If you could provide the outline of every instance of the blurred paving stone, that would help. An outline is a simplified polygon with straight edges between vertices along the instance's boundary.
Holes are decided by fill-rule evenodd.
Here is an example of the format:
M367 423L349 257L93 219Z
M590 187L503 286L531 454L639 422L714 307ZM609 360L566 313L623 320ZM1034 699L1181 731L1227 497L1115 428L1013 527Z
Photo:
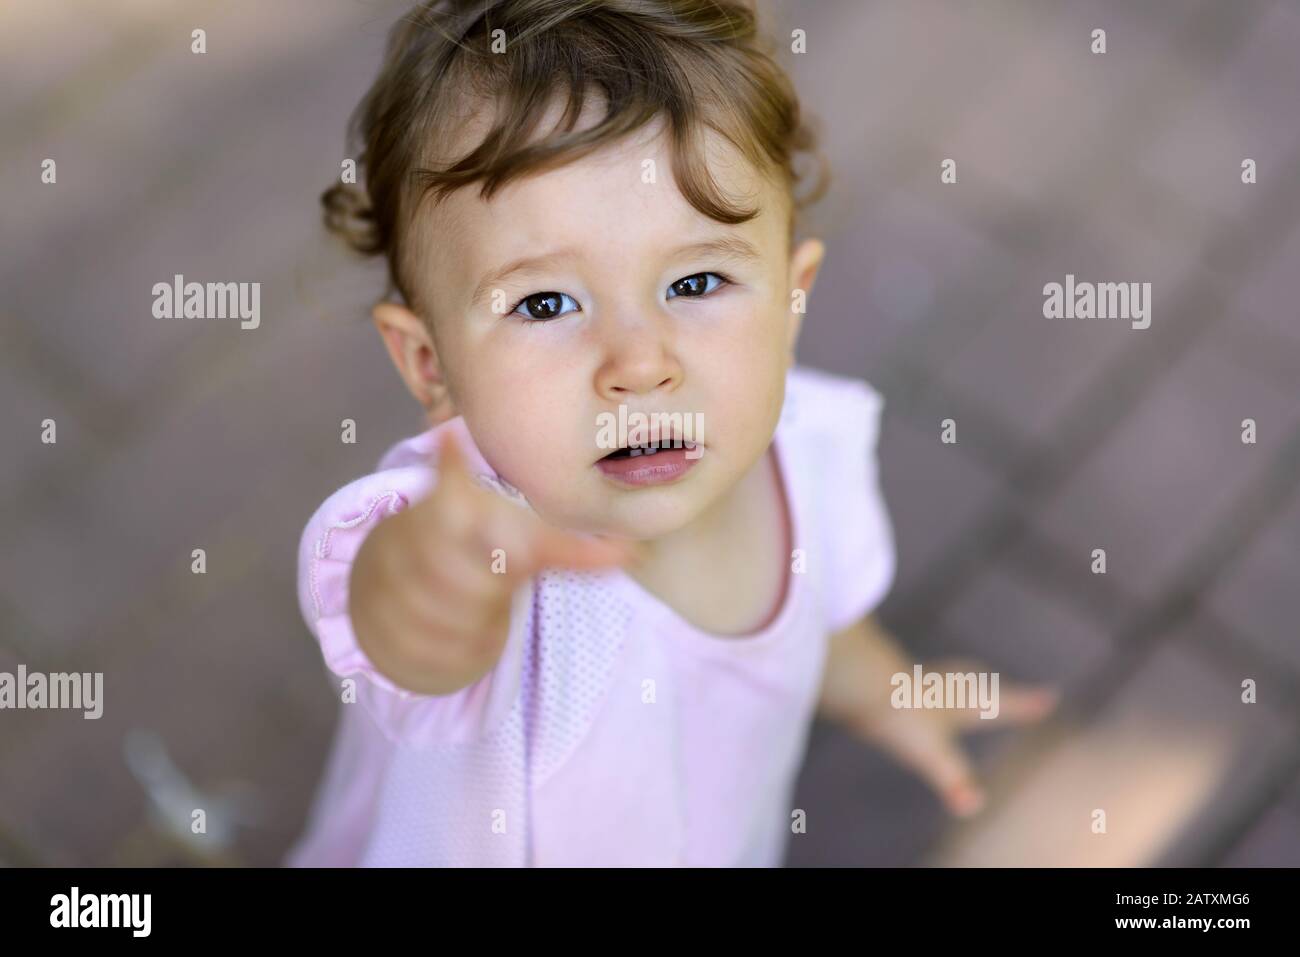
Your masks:
M1246 279L1228 317L1231 330L1251 330L1261 328L1285 341L1279 347L1289 347L1292 356L1300 355L1300 317L1294 285L1297 264L1300 260L1300 228L1293 228L1288 237L1274 249L1263 251L1255 264L1256 268Z
M11 536L0 544L0 593L22 606L58 649L92 645L104 639L103 628L178 569L189 569L192 549L206 546L215 527L232 513L264 517L257 527L261 548L278 547L291 557L306 521L324 498L344 483L369 472L392 442L424 428L417 404L406 395L372 327L361 323L318 322L300 315L294 319L299 335L293 356L254 351L238 366L195 385L192 393L160 412L156 427L130 445L113 450L112 456L68 497L40 503L19 520ZM357 421L357 444L341 443L341 420L349 416ZM319 460L328 458L331 478L321 482Z
M1000 487L996 478L958 451L959 445L941 445L938 419L929 435L892 414L886 401L879 455L882 487L893 527L898 561L898 570L885 605L886 610L900 605L918 588L936 561L947 555L967 530L998 504Z
M214 162L235 165L248 158L227 150L196 156L209 131L240 135L247 126L277 117L282 123L291 113L264 92L304 74L322 73L309 55L340 42L331 63L339 75L315 77L322 85L352 77L361 85L382 50L382 31L367 30L362 20L375 11L362 12L346 4L313 5L289 2L272 7L245 2L190 4L184 8L149 0L131 10L116 8L106 15L59 26L61 50L113 40L96 60L70 63L11 108L0 104L0 121L28 129L29 136L0 142L0 155L25 158L16 168L41 155L59 158L58 190L33 189L18 197L12 212L47 239L78 248L120 228L123 209L141 213L140 205L158 201L159 184L175 181L182 160L192 160L187 172L211 171ZM6 57L0 64L6 90L32 81L30 66ZM295 155L293 143L262 153L260 159L268 170ZM192 54L190 32L200 20L209 37L208 53ZM341 119L349 108L343 101L324 96L306 109L332 110ZM24 35L50 28L47 17L33 17ZM45 67L61 60L44 49L38 55ZM55 191L61 198L56 207L39 198ZM235 205L246 205L252 193L231 197ZM58 4L50 4L41 12L58 17ZM317 138L331 128L321 125L311 136ZM379 0L392 10L401 0ZM62 175L65 159L71 175Z
M6 776L4 807L8 819L17 821L22 835L56 859L93 865L112 863L112 855L123 835L147 821L144 791L125 765L123 736L133 728L160 732L173 762L202 790L212 793L237 780L253 785L269 808L271 833L283 833L297 818L315 755L326 743L320 721L306 723L301 709L286 700L285 688L320 675L320 653L301 622L286 573L251 576L231 589L181 607L169 607L146 627L141 649L104 665L104 714L97 720L84 720L79 713L41 711L4 756Z
M798 87L806 109L820 118L823 149L832 164L832 193L810 211L814 222L833 240L876 214L877 188L911 180L916 169L937 175L939 157L929 143L938 131L951 131L976 101L985 110L992 81L1025 52L1026 34L961 3L927 7L848 2L805 3L773 0L768 21L777 37L789 37L793 27L806 30L808 53L782 57ZM909 91L905 99L894 93L901 85ZM927 50L927 57L916 57L917 49ZM827 62L839 65L833 70L824 69Z
M87 512L84 503L73 497L47 502L23 516L0 543L0 589L6 601L20 608L33 627L11 637L17 647L30 653L36 650L52 658L65 652L73 644L95 640L104 611L140 593L140 588L155 584L131 574L141 558L112 537L112 516Z
M314 796L324 770L337 715L338 699L334 696L328 713L322 710L311 724L246 721L223 742L224 751L205 768L206 773L224 775L250 782L262 800L264 816L255 826L241 828L237 835L236 850L243 862L252 866L276 867L282 863L284 856L303 831Z
M1125 114L1164 107L1167 96L1181 88L1194 67L1170 53L1170 43L1197 13L1190 4L1166 3L1159 7L1159 30L1139 21L1143 15L1130 4L1068 8L1017 7L1017 16L992 22L1017 43L1011 65L952 126L944 127L944 155L958 158L958 189L964 165L971 183L988 179L1042 209L1079 198L1069 196L1077 176L1086 176L1089 166L1123 157L1140 128L1119 128L1118 119ZM1091 31L1100 25L1108 29L1108 53L1091 54Z
M316 643L301 620L294 593L292 575L270 573L264 585L255 591L261 632L257 639L273 646L265 652L267 679L264 704L238 708L224 725L219 741L213 744L201 766L208 779L247 782L261 803L262 820L238 831L235 851L243 863L255 866L277 866L302 829L324 765L340 703L327 674ZM231 607L217 622L232 633L246 626L249 615Z
M806 811L807 833L790 835L785 862L786 867L905 866L915 862L943 828L945 811L920 780L879 751L866 745L837 726L818 721L811 735L809 750L796 788L794 807Z
M1267 812L1242 840L1222 861L1222 867L1280 867L1293 868L1300 867L1300 818L1290 809L1281 804Z
M346 119L373 69L377 38L355 26L356 9L328 4L304 18L300 10L231 5L230 22L209 24L209 54L190 54L188 28L177 33L177 48L125 83L97 113L69 131L68 155L109 152L93 174L101 196L114 197L101 230L87 229L74 193L56 194L66 210L62 220L33 222L26 256L6 263L0 275L16 290L9 308L77 366L104 392L122 398L140 394L166 377L167 365L194 337L257 335L263 329L241 331L233 320L157 319L152 315L153 285L179 274L198 282L263 282L263 310L277 277L265 271L301 244L304 224L319 222L318 194L338 175ZM48 249L60 248L60 274L48 272ZM223 150L213 151L208 130L221 130ZM321 60L349 63L349 69L319 70ZM128 184L124 190L103 191L104 182ZM60 281L64 272L78 275L77 284ZM295 38L286 50L284 32Z
M1300 10L1288 2L1238 6L1243 16L1249 17L1247 31L1227 63L1214 73L1199 69L1196 60L1189 60L1184 95L1163 105L1165 121L1137 146L1143 170L1177 191L1186 203L1230 219L1243 221L1253 190L1265 190L1267 182L1286 176L1284 160L1300 142L1300 125L1295 124L1294 104L1300 93L1300 63L1294 52L1300 41ZM1241 182L1241 161L1249 156L1258 163L1258 184L1249 187Z
M0 442L6 453L0 456L0 501L17 502L26 484L38 480L41 474L80 474L102 454L103 446L95 431L80 420L75 406L61 389L52 383L47 370L26 368L17 361L5 361L0 371ZM47 419L55 420L55 441L52 445L44 443L42 422ZM0 342L0 352L6 360L11 360L20 349L11 341Z
M1066 736L1035 759L980 819L956 831L929 863L945 866L1149 866L1161 863L1204 866L1218 829L1230 824L1232 814L1263 782L1294 745L1288 727L1295 717L1265 704L1242 704L1238 675L1181 647L1176 634L1124 680L1111 702L1086 724L1065 728ZM1092 833L1094 810L1106 811L1106 834Z
M130 828L143 812L143 796L120 756L125 709L114 705L112 696L118 687L112 670L104 676L105 713L99 720L84 720L80 712L58 711L26 712L34 718L17 746L6 750L0 816L0 824L23 843L36 849L47 864L65 866L107 863L118 834ZM172 715L185 713L181 702Z
M1033 527L1023 528L1007 547L1004 557L1008 573L1063 606L1095 630L1112 637L1128 628L1132 620L1143 610L1124 589L1123 582L1107 574L1093 573L1092 548L1068 551L1042 538Z
M396 434L385 436L373 423L391 425L399 416L375 409L375 402L393 402L382 390L365 385L375 377L360 374L328 395L332 401L348 396L363 404L349 409L360 421L358 446L342 446L332 424L325 438L304 440L286 479L259 483L260 498L210 532L204 532L210 573L202 578L183 576L184 594L157 607L152 618L137 604L119 631L101 634L101 655L134 651L132 679L148 687L126 692L138 710L153 714L178 763L203 787L216 787L233 780L249 782L264 799L267 817L260 825L239 832L238 854L247 863L276 865L300 830L321 769L338 709L316 646L300 617L295 590L297 538L311 510L335 487L367 470ZM0 827L13 818L27 839L62 861L120 862L129 853L130 860L165 864L169 861L141 856L157 851L130 836L148 825L134 779L118 774L122 731L96 735L112 753L82 745L80 728L71 729L72 742L43 732L45 717L26 712L21 730L11 722L0 737L0 755L20 747L29 754L35 739L74 756L93 750L87 774L99 773L98 758L111 763L100 781L105 803L121 810L110 824L94 810L81 814L84 827L65 833L56 827L62 817L83 812L72 790L64 791L63 780L77 780L60 764L37 779L47 790L16 795L0 787ZM326 381L343 378L340 363L356 365L351 349L337 350L338 339L321 334L322 354L306 348L297 369L321 372ZM262 690L249 699L250 686L238 669L247 669ZM313 460L323 460L336 478L321 479ZM127 592L135 597L157 591L161 582ZM399 391L387 393L404 409L413 403ZM230 689L231 702L223 702L218 682ZM377 338L371 329L360 327L357 336ZM311 388L310 375L294 387ZM112 665L108 675L121 674L121 665Z
M339 707L293 595L294 551L306 517L333 489L370 470L388 444L423 428L364 313L382 286L368 273L301 248L319 243L317 194L339 170L345 117L371 77L394 2L383 7L206 6L207 60L188 54L189 14L146 2L92 36L74 27L49 68L1 51L39 43L40 32L1 33L0 86L0 119L32 123L0 146L5 167L38 169L43 155L59 156L58 187L9 189L6 224L30 238L0 268L13 312L52 357L81 366L89 384L143 412L107 460L76 458L0 546L0 607L39 625L31 634L0 635L0 669L50 655L104 662L112 708L98 723L56 712L0 713L0 847L38 847L41 863L187 862L148 833L140 788L122 765L120 736L136 721L152 723L200 787L247 780L267 798L268 822L238 835L243 862L274 865L300 830ZM818 56L856 65L854 79L791 57L815 87L805 99L823 117L838 190L816 211L828 224L828 260L802 337L800 361L870 378L907 342L920 379L966 368L960 392L1013 431L1051 442L1051 424L1074 413L1080 388L1115 355L1090 339L1053 349L998 330L1011 312L987 307L1026 269L1014 240L1049 264L1071 259L1049 224L1087 209L1093 260L1118 272L1083 279L1125 279L1130 263L1161 263L1151 243L1176 236L1170 250L1197 249L1239 198L1227 190L1171 207L1230 145L1209 144L1143 174L1163 191L1157 203L1125 209L1146 184L1110 182L1151 142L1171 143L1240 98L1233 124L1262 146L1260 177L1271 177L1296 128L1267 120L1292 104L1273 82L1288 41L1285 4L1194 5L1179 1L994 19L964 6L820 5L790 12ZM1027 551L978 573L955 596L921 590L931 572L1006 498L986 453L997 444L942 446L905 402L887 403L881 467L902 563L884 617L902 596L949 608L936 635L900 635L911 646L985 655L1013 676L1076 679L1105 663L1106 638L1051 575L1024 576ZM1120 426L1136 445L1105 446L1057 498L1057 545L1068 555L1078 530L1118 528L1124 583L1138 567L1144 598L1158 597L1159 571L1206 544L1193 534L1256 473L1221 475L1240 447L1204 449L1208 421L1223 419L1234 441L1241 415L1223 412L1238 399L1264 406L1262 435L1285 436L1285 375L1267 386L1198 358ZM1085 795L1098 778L1123 805L1177 816L1203 795L1224 754L1248 738L1268 765L1277 731L1295 721L1268 701L1247 717L1199 699L1239 687L1195 655L1165 648L1076 739L1104 744L1066 796ZM950 825L919 779L836 728L816 725L796 804L809 810L809 834L791 837L791 864L919 862ZM192 279L263 280L263 329L252 331L147 323L151 285L177 271ZM1294 617L1266 583L1286 540L1270 525L1215 587L1212 606L1251 640ZM1280 341L1295 339L1290 245L1263 262L1221 324L1256 315ZM1006 800L1025 811L998 852L1059 823L1061 811L1039 780L1075 768L1071 743ZM30 384L6 380L13 410L55 394L78 412L59 370L23 363ZM966 739L984 775L1018 766L1011 744L1036 738L1009 730ZM210 543L208 579L177 578L173 551L196 537ZM1249 766L1211 807L1207 834L1246 799L1257 777ZM1066 839L1028 844L1059 863L1088 838L1086 812ZM20 5L0 14L59 36L70 22ZM1216 60L1216 26L1242 23L1243 43L1222 66ZM1109 842L1134 833L1152 844L1164 823L1113 819ZM1188 438L1171 459L1144 444L1162 429ZM1088 33L1101 16L1110 32L1111 53L1087 54ZM937 158L957 157L960 186L938 186ZM1136 121L1183 105L1169 132ZM1185 317L1157 314L1149 337L1176 330ZM339 419L358 420L358 445L339 443ZM1130 504L1130 469L1150 477ZM1029 205L988 200L996 184ZM1041 281L1024 302L1041 318ZM148 47L174 26L175 49ZM110 38L131 60L105 59ZM67 69L94 59L90 80ZM1186 25L1207 17L1190 44Z
M340 702L322 659L319 648L302 620L296 597L296 540L263 554L263 565L240 580L221 585L222 596L202 614L209 633L226 635L221 653L256 674L258 681L240 687L239 707L223 715L220 734L194 763L206 783L240 782L252 791L259 803L260 820L238 830L236 845L231 851L241 863L275 867L299 832L324 764ZM236 530L221 540L222 550L237 552L246 545Z
M1237 311L1209 332L1206 345L1241 368L1245 373L1263 378L1286 390L1292 389L1294 383L1300 381L1300 338L1288 338L1260 320L1257 315Z
M45 722L48 712L36 710L0 708L0 808L5 804L4 797L7 792L9 780L13 773L4 763L4 757L28 737L38 732ZM12 646L7 635L5 641L0 644L0 671L17 677L19 667L23 666L29 671L47 671L46 663Z
M113 18L86 17L78 5L50 3L41 5L7 4L0 8L0 117L7 125L15 119L13 114L61 85L91 62L117 59L120 50L143 36L148 47L148 27L160 18L161 7L138 4L125 5L117 9Z
M935 638L926 647L927 658L967 656L982 660L990 670L999 671L1003 688L1007 682L1047 683L1067 691L1089 677L1108 657L1113 644L1103 630L1056 595L1041 590L1023 579L1003 561L989 567L962 589L943 618Z
M20 867L29 868L46 866L37 854L30 848L22 844L12 835L0 830L0 868Z
M794 807L806 811L808 831L803 835L791 835L785 867L857 866L885 867L919 865L932 846L956 821L944 808L935 792L920 778L872 744L865 743L836 724L820 720L814 725L807 754L796 788ZM961 736L961 746L970 759L978 780L984 781L995 771L1001 758L1030 732L1023 729L992 727Z
M1248 548L1216 581L1208 596L1209 605L1233 630L1289 664L1295 673L1300 674L1300 591L1297 587L1296 559L1300 554L1300 494L1293 494L1290 504L1255 535Z
M1281 439L1300 421L1300 396L1247 374L1199 344L1175 366L1042 507L1040 527L1057 545L1068 551L1089 553L1098 546L1107 549L1108 573L1117 587L1148 601L1172 583L1172 577L1192 549L1214 549L1214 543L1206 538L1216 522L1259 478L1270 457L1269 446L1242 444L1240 422L1248 416L1269 424L1269 434Z
M809 316L801 334L800 362L846 374L875 378L901 346L916 339L936 339L938 349L969 334L964 328L979 319L958 309L940 309L941 304L989 294L988 286L1000 289L1011 281L1015 265L1009 253L956 218L946 215L942 206L914 198L901 191L893 193L843 235L828 242L825 264L809 302Z
M1185 318L1169 310L1185 276L1198 266L1189 251L1153 240L1136 231L1133 224L1122 219L1111 222L1109 244L1063 240L1035 259L1031 269L1021 263L1014 286L970 344L940 368L941 378L987 410L1009 431L1022 440L1035 442L1048 454L1061 454L1055 428L1067 414L1079 409L1079 403L1117 357L1134 348L1149 349L1178 338ZM1045 287L1048 283L1066 284L1068 275L1073 275L1076 283L1151 283L1151 325L1145 329L1134 329L1132 319L1044 318Z

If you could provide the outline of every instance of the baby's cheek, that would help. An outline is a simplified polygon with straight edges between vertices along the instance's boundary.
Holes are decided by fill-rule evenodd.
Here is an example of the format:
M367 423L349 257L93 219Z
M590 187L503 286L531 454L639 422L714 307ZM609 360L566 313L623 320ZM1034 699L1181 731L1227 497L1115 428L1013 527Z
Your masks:
M498 442L491 453L484 451L485 456L500 476L521 492L534 506L543 507L555 501L572 482L565 482L564 465L558 458L559 445L545 441L545 430L534 430L522 425L517 435L503 442Z
M747 310L742 317L719 330L719 338L711 351L718 361L726 360L727 366L738 374L760 374L782 359L788 348L790 327L784 316L769 306L768 308Z

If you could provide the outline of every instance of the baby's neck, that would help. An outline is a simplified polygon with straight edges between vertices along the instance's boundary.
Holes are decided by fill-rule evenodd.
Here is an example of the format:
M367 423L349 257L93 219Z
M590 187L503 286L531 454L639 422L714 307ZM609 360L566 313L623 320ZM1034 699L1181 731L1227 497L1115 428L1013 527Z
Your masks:
M768 504L773 472L772 449L770 445L731 490L690 524L676 531L647 542L645 555L629 573L646 587L669 580L683 569L711 567L734 560L734 543L745 538L738 533L753 522L755 509Z

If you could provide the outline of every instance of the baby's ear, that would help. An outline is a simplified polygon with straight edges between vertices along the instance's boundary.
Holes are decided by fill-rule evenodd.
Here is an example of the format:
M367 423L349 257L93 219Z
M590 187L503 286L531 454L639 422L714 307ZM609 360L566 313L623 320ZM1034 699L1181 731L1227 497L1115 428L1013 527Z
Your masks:
M806 239L792 251L789 267L791 285L791 307L788 317L787 342L790 364L794 362L795 348L810 294L824 258L825 250L824 243L817 239Z
M392 361L411 394L424 408L431 426L435 426L456 415L442 371L435 343L422 319L404 305L383 300L372 308L372 319L383 340Z

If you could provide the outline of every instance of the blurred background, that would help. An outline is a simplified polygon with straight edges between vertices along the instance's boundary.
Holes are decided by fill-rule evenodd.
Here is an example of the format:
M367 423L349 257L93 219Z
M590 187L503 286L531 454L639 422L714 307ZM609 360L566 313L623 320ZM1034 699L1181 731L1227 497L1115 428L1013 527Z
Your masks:
M1049 724L968 738L992 800L979 818L956 825L918 779L835 728L816 726L797 795L810 829L791 841L789 865L1300 865L1300 268L1300 7L1293 0L1021 2L770 0L761 9L776 36L805 29L808 52L783 57L821 130L836 179L810 221L829 247L801 339L800 362L869 380L887 396L881 466L901 563L882 618L922 660L975 656L1003 678L1059 683L1066 701ZM0 711L0 862L8 864L276 864L302 826L340 707L295 602L295 549L306 518L331 491L371 470L389 444L424 428L366 316L384 281L323 236L317 195L340 174L346 119L374 75L387 28L407 3L386 0L28 1L0 5L0 503L0 671L104 671L106 710L96 722L75 711ZM261 281L261 326L154 319L152 286L179 273L198 281ZM1043 286L1070 273L1083 282L1152 282L1153 323L1043 319ZM189 808L208 807L208 836L189 839ZM940 443L942 419L957 421L957 444ZM956 159L957 184L939 182L943 159ZM1257 420L1257 444L1241 443L1242 419ZM1091 833L1092 809L1107 810L1107 834ZM191 54L191 30L206 30L207 54ZM357 421L356 444L339 442L342 419ZM1090 572L1096 547L1107 549L1107 575ZM191 574L193 548L207 552L207 574ZM45 418L57 421L57 444L39 442ZM57 183L41 183L43 159L57 160ZM1241 703L1244 679L1258 682L1258 703ZM1241 183L1244 158L1256 160L1258 183ZM1107 53L1090 52L1095 28L1107 30Z

